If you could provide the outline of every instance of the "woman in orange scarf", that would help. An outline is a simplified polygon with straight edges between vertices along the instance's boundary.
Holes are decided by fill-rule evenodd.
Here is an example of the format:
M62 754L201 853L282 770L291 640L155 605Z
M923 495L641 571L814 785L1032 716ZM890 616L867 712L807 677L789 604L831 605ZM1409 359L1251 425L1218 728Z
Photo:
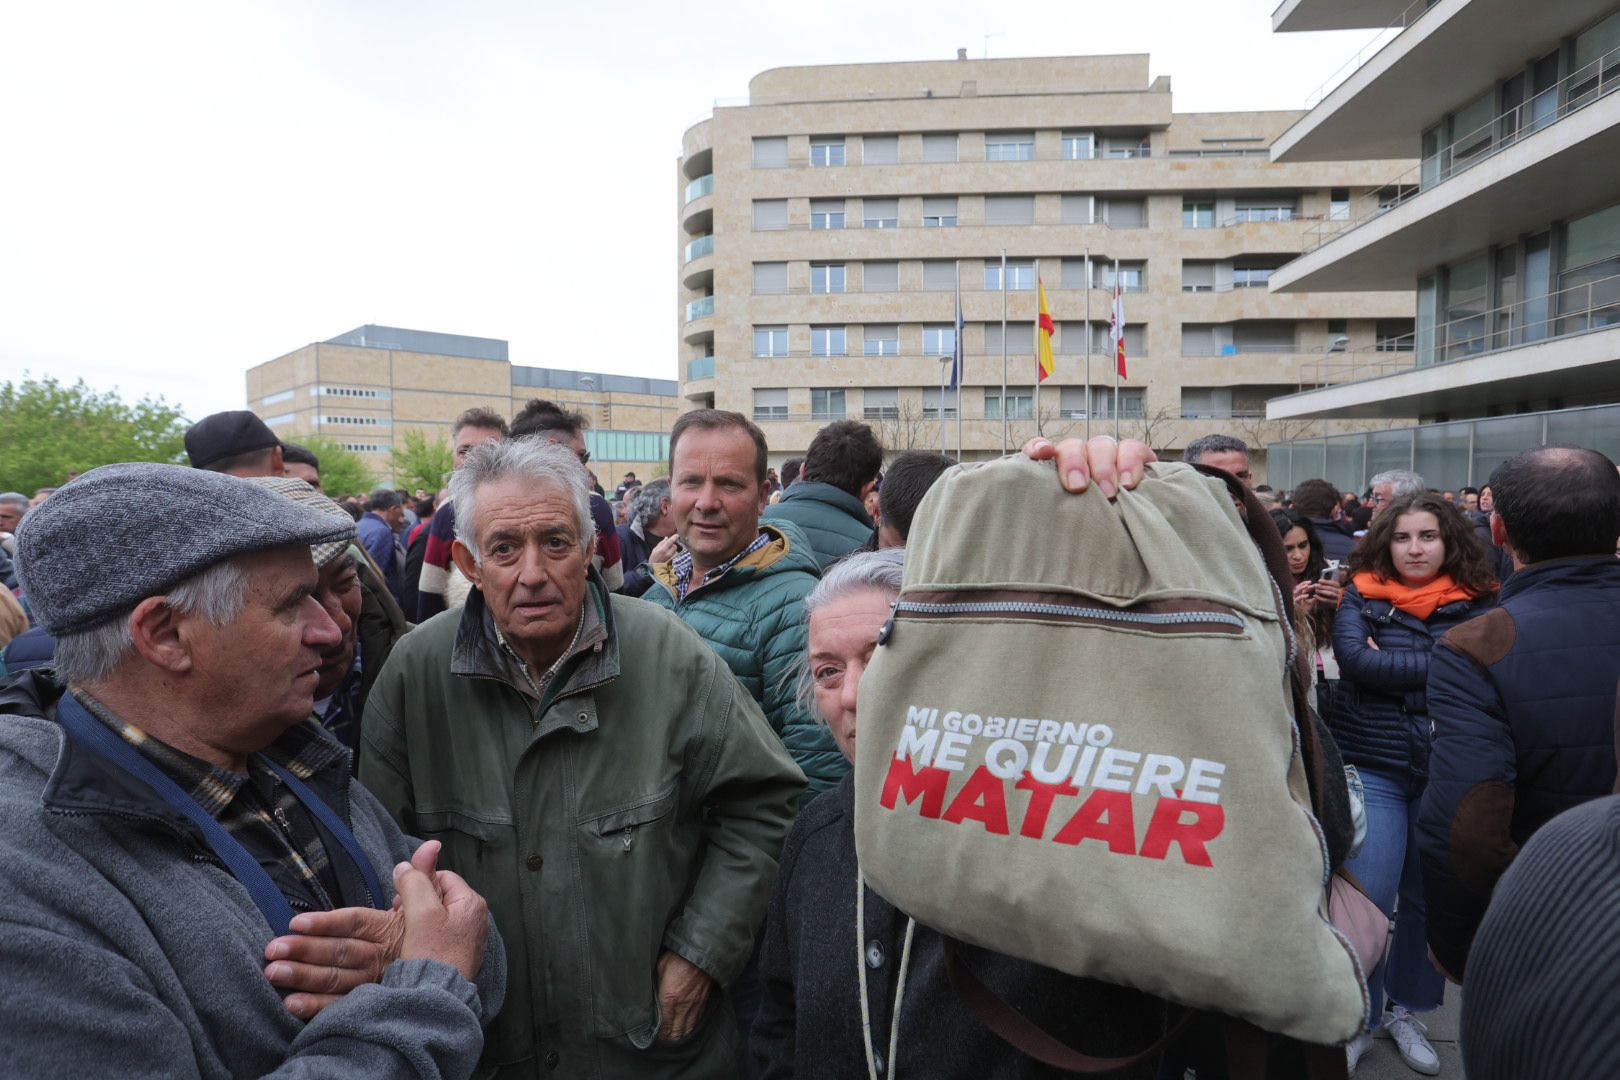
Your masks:
M1386 1027L1406 1065L1427 1076L1439 1073L1439 1061L1417 1016L1441 1005L1445 980L1427 959L1425 909L1415 834L1418 809L1427 779L1430 732L1425 687L1430 650L1443 633L1493 604L1497 587L1480 541L1462 513L1436 495L1420 494L1397 499L1377 516L1349 561L1352 581L1334 618L1334 644L1341 675L1340 691L1330 726L1346 761L1358 768L1365 790L1367 834L1363 850L1346 864L1396 926L1392 948L1381 970L1372 979L1374 1029ZM1350 1045L1351 1065L1373 1045L1370 1031Z

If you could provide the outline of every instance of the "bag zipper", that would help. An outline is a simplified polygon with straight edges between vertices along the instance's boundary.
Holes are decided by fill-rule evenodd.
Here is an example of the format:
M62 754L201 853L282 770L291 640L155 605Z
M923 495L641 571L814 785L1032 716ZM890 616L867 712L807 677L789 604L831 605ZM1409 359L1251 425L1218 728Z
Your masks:
M889 641L896 618L931 620L986 616L1018 620L1046 621L1056 619L1081 624L1145 630L1169 635L1196 632L1211 632L1236 636L1244 633L1245 619L1232 608L1215 602L1166 600L1141 602L1126 608L1110 608L1077 602L1073 596L1055 593L985 592L954 591L914 593L893 603L891 615L879 635L880 645Z

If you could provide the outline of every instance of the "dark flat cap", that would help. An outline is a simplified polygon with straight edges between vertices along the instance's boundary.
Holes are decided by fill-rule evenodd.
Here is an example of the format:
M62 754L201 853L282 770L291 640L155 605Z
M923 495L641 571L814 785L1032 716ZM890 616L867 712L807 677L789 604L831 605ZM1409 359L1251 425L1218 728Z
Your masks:
M227 475L163 464L125 463L95 468L63 487L27 515L17 534L17 572L35 619L50 634L61 635L90 628L216 564L236 556L286 545L314 545L350 541L355 535L354 522L295 501L267 487ZM157 508L165 527L155 530L149 508Z
M241 410L215 413L202 419L187 429L183 439L192 467L203 469L243 454L280 446L280 441L260 417L250 411Z

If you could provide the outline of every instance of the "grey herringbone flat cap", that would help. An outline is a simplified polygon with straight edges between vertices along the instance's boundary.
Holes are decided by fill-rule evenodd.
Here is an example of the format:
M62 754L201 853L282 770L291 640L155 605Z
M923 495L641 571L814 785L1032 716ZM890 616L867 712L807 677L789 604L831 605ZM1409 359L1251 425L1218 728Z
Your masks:
M318 510L330 516L352 523L353 519L334 501L301 479L293 477L252 477L250 482L266 487L301 504ZM348 550L350 543L348 539L312 545L311 552L316 568L320 569Z
M298 503L263 486L228 475L164 464L126 463L97 467L65 486L29 513L17 533L17 574L36 621L50 634L60 635L88 629L218 563L239 555L286 545L311 545L347 541L355 536L354 523Z

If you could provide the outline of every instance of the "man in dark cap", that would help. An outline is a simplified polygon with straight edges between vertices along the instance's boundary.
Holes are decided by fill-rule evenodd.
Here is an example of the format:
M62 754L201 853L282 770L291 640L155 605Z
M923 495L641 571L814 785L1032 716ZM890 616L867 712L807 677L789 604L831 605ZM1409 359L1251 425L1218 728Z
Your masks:
M250 411L238 410L212 414L192 425L185 433L184 442L190 462L194 468L244 477L283 475L285 470L281 442L259 416Z
M435 870L438 844L415 845L349 775L349 753L309 720L325 651L341 633L314 596L318 583L310 546L350 542L353 524L243 480L169 465L123 463L91 471L31 513L18 534L19 567L39 623L57 638L54 671L31 671L0 687L0 888L7 900L0 966L6 973L6 1023L0 1026L0 1061L55 1075L145 1077L468 1075L504 993L503 951L489 933L485 903L459 877ZM166 507L169 524L159 545L126 510L132 501Z

